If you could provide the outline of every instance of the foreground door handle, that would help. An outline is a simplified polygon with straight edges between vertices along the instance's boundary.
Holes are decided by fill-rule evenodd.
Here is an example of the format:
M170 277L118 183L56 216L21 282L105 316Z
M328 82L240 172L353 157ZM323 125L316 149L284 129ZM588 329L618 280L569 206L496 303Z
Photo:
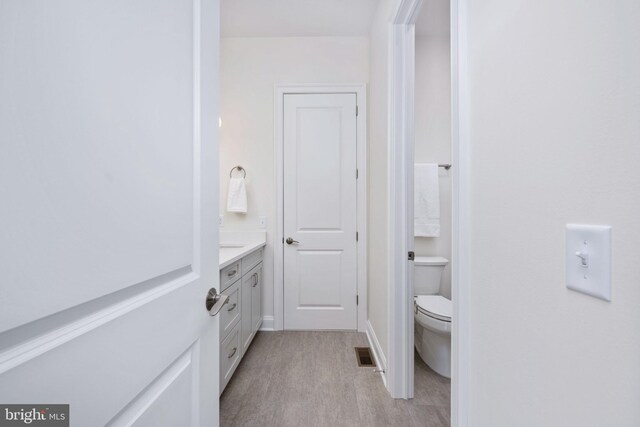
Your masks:
M286 243L290 245L294 243L299 243L298 241L294 240L290 237L289 236L286 240Z
M214 316L218 314L223 306L227 303L228 297L227 295L218 294L216 288L212 288L207 292L206 303L206 308L210 315L210 316Z

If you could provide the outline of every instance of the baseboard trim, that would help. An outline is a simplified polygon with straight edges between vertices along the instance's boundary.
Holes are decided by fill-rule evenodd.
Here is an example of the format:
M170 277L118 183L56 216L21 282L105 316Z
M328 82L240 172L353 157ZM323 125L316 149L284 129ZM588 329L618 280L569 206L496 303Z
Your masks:
M368 320L367 325L366 333L368 340L373 352L377 367L381 371L379 372L382 378L384 386L388 389L386 375L387 363L379 342L372 326Z
M262 331L274 331L274 317L272 316L264 316L262 322L262 324L259 330Z

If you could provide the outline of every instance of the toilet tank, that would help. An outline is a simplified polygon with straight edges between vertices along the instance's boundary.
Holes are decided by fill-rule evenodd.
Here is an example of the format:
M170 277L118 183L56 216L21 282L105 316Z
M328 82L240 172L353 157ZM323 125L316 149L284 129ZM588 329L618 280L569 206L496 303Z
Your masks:
M442 273L445 267L448 263L448 259L441 257L436 257L416 256L414 262L414 294L418 295L439 294Z

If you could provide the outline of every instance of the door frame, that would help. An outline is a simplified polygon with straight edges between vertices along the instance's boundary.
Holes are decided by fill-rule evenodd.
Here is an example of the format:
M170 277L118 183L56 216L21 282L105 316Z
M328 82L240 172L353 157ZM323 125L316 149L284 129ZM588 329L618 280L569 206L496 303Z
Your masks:
M415 24L423 0L399 0L398 5L391 15L389 34L389 111L390 119L389 142L389 242L390 258L388 282L389 299L389 361L387 369L388 391L396 398L413 398L414 360L414 328L412 266L407 259L407 252L413 249L413 222L412 195L407 193L407 185L413 178L414 151ZM451 419L453 427L468 425L469 365L470 261L469 226L471 197L469 174L470 145L468 104L469 100L468 75L467 0L451 0L451 36L452 170L452 300L453 304L452 337Z
M284 256L284 210L283 206L284 196L284 134L283 130L284 94L320 94L355 93L357 98L358 114L357 121L356 155L359 174L357 181L357 229L359 238L357 242L357 290L359 301L357 308L357 331L366 332L367 311L367 190L367 114L366 84L275 84L274 89L274 129L275 175L276 227L274 239L274 330L284 330Z

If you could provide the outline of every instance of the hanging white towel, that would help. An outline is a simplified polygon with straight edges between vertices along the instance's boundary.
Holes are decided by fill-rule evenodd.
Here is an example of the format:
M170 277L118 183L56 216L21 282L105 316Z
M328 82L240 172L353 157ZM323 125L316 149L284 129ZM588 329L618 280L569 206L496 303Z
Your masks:
M414 235L421 237L440 237L440 206L438 168L438 164L416 164L414 170Z
M227 206L227 212L243 213L247 213L247 199L245 182L245 178L230 178L229 184Z

